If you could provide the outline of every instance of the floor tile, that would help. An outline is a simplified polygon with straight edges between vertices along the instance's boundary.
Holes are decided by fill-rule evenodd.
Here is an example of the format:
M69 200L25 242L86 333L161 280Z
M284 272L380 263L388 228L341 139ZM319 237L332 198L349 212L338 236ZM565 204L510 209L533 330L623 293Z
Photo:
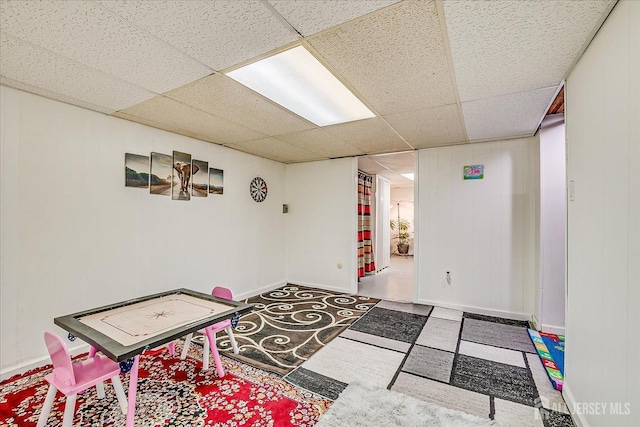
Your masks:
M533 407L538 394L528 369L459 354L455 359L451 384L462 388L486 394L491 394L498 398L512 401Z
M463 311L456 310L440 307L434 307L430 317L435 317L443 319L458 321L462 321Z
M527 359L540 399L542 407L556 411L568 414L569 412L564 400L561 392L553 388L553 387L538 355L536 354L526 354Z
M494 400L494 406L495 410L494 419L502 425L507 426L532 427L543 427L542 416L538 408L527 406L517 403L496 398Z
M409 257L391 256L389 266L376 274L363 277L358 283L358 295L364 295L378 298L386 300L410 302L413 300L414 286L413 282L414 278L414 262L413 257Z
M456 351L459 336L459 332L462 322L430 317L416 341L417 344L452 352Z
M394 384L391 389L425 401L432 403L451 409L456 410L484 418L488 418L490 410L489 396L484 395L410 374L401 372L398 376Z
M347 329L340 334L340 337L345 338L380 347L405 353L409 350L411 344L374 335Z
M463 320L463 329L461 338L464 340L518 351L523 351L531 353L535 353L535 349L532 343L526 328L466 318Z
M436 349L415 345L411 351L402 368L402 371L448 383L450 379L454 356L454 353Z
M567 414L551 410L543 409L540 410L543 421L545 427L575 427L575 424L571 416Z
M483 315L465 312L462 318L467 318L503 324L508 325L523 327L528 327L529 325L527 321L517 320Z
M461 340L459 349L459 353L474 357L511 365L526 368L522 352L515 351Z
M387 387L395 375L405 356L403 353L377 347L347 339L338 337L332 341L320 350L301 366L306 369L345 383L349 383L356 380L372 385L382 387Z
M432 312L433 307L429 305L425 305L408 303L397 302L384 300L382 300L374 307L383 308L405 312L420 315L427 316Z
M284 377L286 381L296 386L320 395L329 399L333 400L337 399L340 393L346 388L348 384L342 382L306 369L301 367L298 367Z
M404 342L413 343L426 323L427 317L415 314L382 308L374 307L349 327L349 329L400 341Z

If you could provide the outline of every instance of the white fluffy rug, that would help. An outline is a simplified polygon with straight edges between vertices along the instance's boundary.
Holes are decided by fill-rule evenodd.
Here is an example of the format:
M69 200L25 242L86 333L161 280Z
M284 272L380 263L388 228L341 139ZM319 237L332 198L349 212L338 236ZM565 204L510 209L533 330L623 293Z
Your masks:
M413 427L424 426L436 427L499 426L497 422L445 408L399 393L382 388L370 386L357 382L351 382L316 425L318 427L368 427L409 426Z

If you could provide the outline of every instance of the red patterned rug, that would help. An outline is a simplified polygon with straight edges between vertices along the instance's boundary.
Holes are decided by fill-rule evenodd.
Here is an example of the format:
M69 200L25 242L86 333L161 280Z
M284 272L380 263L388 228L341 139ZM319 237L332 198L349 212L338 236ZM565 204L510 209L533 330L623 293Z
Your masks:
M175 356L170 356L166 350L147 351L140 359L135 426L313 426L332 403L313 394L296 388L275 375L222 356L225 373L224 378L218 378L213 368L205 372L201 370L201 352L193 346L189 357L183 361L178 358L182 347L178 344ZM42 378L51 371L51 364L11 378L0 383L0 426L35 426L49 385ZM124 425L125 417L120 411L113 389L107 381L105 399L98 399L95 388L88 389L78 397L73 425L103 427ZM64 396L58 392L47 426L61 426L65 401ZM121 377L125 390L128 390L128 374Z

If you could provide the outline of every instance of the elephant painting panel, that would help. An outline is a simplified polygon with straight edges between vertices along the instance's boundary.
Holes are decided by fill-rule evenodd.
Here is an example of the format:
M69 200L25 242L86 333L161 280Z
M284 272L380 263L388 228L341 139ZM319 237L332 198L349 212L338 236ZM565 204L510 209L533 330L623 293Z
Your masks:
M125 186L129 187L144 188L149 188L149 157L130 153L125 153Z
M191 155L185 153L174 151L173 154L173 171L172 194L172 200L190 200L190 185L192 174L192 170Z
M210 168L209 171L209 193L214 194L223 194L223 176L224 172L220 169Z
M207 174L208 168L208 162L204 161L196 160L192 160L192 175L191 182L192 191L191 193L193 197L208 197L208 178Z
M151 157L150 194L170 196L171 195L172 181L173 159L171 155L164 154L160 153L152 152Z

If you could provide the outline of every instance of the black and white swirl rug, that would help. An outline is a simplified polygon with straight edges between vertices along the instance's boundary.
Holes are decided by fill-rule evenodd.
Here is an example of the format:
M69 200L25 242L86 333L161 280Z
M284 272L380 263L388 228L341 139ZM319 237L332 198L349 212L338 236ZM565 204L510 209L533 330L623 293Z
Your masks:
M255 305L253 312L242 317L234 330L234 334L239 348L239 355L233 354L228 336L225 332L218 333L217 346L221 353L262 369L285 375L302 363L375 305L380 300L363 296L342 294L324 290L289 284L280 288L249 298L245 302Z

